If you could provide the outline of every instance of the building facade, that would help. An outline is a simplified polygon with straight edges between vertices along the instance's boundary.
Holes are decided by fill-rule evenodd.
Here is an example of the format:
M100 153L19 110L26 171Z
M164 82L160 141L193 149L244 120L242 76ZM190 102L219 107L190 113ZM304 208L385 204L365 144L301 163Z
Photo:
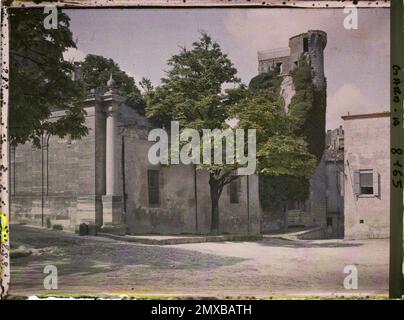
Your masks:
M12 218L13 222L17 222L52 227L58 225L67 230L76 230L81 223L97 225L104 232L124 234L206 234L210 232L211 214L211 204L207 171L196 170L194 165L175 165L163 167L149 164L148 151L153 142L148 141L148 133L153 127L149 120L124 104L124 99L111 89L107 92L90 94L85 102L86 124L90 133L79 140L72 140L67 137L45 136L42 140L42 148L38 149L30 144L19 145L11 150L10 174ZM225 187L219 203L220 219L220 233L258 233L260 229L261 214L258 197L258 178L254 176L243 176ZM53 112L52 117L60 117L64 112Z
M343 116L344 124L344 211L344 237L350 239L389 238L390 177L390 112L384 112L380 113L364 114Z
M326 148L324 156L325 166L326 188L326 238L344 238L344 190L343 185L344 181L343 177L344 173L344 128L341 126L333 130L328 130L326 136Z

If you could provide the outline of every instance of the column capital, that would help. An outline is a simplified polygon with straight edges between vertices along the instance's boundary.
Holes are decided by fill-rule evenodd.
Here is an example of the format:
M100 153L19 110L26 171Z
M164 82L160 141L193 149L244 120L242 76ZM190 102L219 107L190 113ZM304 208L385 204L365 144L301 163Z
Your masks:
M125 101L125 98L120 95L110 91L104 94L102 98L103 98L103 102L105 113L106 111L107 116L111 116L118 110L120 105Z
M113 105L109 105L105 106L105 112L107 117L114 116L118 110L119 105L117 104L111 104Z

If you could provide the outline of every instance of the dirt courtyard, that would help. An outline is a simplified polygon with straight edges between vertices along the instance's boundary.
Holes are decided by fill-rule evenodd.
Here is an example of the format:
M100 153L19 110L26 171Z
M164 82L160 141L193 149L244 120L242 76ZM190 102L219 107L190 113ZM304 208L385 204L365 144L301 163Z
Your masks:
M353 241L339 240L293 241L274 239L251 242L227 242L172 245L161 246L130 243L98 237L83 237L58 231L45 230L16 225L11 225L11 246L22 245L33 250L31 256L11 257L11 294L16 295L59 294L97 294L160 295L226 297L253 297L316 295L337 295L341 296L360 295L386 295L388 291L388 240L375 240ZM51 264L57 267L58 277L58 290L44 290L44 267ZM345 290L343 283L345 277L344 266L355 265L358 271L358 289Z

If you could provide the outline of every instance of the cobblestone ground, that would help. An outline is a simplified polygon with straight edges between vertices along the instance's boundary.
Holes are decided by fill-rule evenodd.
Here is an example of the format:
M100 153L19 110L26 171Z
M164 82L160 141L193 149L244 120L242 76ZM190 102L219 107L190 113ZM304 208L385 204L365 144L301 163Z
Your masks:
M240 297L254 296L258 297L286 295L386 295L388 288L388 240L347 241L336 240L303 241L269 240L254 242L234 242L189 244L170 246L155 246L129 243L98 237L82 237L57 231L44 230L13 225L11 229L12 246L21 245L36 249L31 256L12 258L11 263L12 276L11 294L96 294L167 295L229 296ZM44 270L45 265L56 265L58 272L58 289L49 291L43 288ZM346 290L343 285L344 269L348 265L356 265L358 270L358 290Z

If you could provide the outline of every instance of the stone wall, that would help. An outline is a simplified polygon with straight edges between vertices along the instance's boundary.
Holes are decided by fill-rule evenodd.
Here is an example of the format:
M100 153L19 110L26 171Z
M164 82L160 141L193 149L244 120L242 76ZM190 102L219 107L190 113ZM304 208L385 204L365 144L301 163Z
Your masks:
M290 59L289 55L284 57L279 57L268 59L263 60L259 60L258 66L259 72L260 73L264 73L269 71L272 67L278 65L276 64L280 64L282 65L280 75L288 75L290 72L292 67L290 63Z
M327 206L327 226L327 236L330 238L343 238L344 228L344 210L343 187L343 181L342 177L343 173L343 161L326 161L326 173L327 181L326 188Z
M68 137L62 138L52 136L44 139L43 149L39 149L30 144L18 145L12 152L10 164L10 170L15 173L10 180L12 220L16 222L24 222L37 225L51 226L55 224L61 224L66 229L74 230L76 225L83 221L95 221L95 209L97 205L97 199L95 187L95 119L96 113L94 107L87 107L86 125L89 129L89 134L80 140L72 140ZM55 112L52 117L59 117L63 112Z
M309 198L306 202L306 226L313 226L326 227L326 172L325 168L326 166L324 156L323 156L309 182L310 183L309 192Z
M205 234L210 232L211 214L211 205L208 178L208 172L196 170L193 165L152 166L147 158L149 147L154 143L147 141L148 127L129 126L122 131L125 143L125 187L127 195L126 223L131 234L144 234L148 233L165 234L194 233ZM230 203L230 196L227 185L222 194L219 205L220 215L220 231L224 233L259 233L261 216L258 198L258 180L256 176L249 176L249 190L250 198L248 211L247 204L247 178L241 176L239 184L239 203L234 204ZM160 194L160 205L149 205L148 196L147 170L159 170ZM121 180L120 185L124 185Z
M284 104L285 112L288 112L288 108L292 99L296 92L294 87L293 78L291 75L285 75L283 78L281 85L281 94L284 101Z
M62 225L65 230L76 230L80 223L94 223L101 227L104 219L102 197L106 192L106 148L105 119L104 106L98 96L87 98L86 124L90 132L80 140L72 140L68 138L50 137L48 146L45 144L43 149L36 149L31 144L19 145L12 151L11 162L11 200L13 221L49 227L57 224ZM211 206L207 172L195 171L194 165L176 165L168 167L152 166L148 159L148 151L153 142L147 141L148 132L153 128L148 121L123 104L119 110L118 133L115 137L115 150L117 159L117 196L123 196L125 205L124 219L130 234L156 233L161 234L177 234L196 233L205 234L210 232ZM258 178L250 175L248 183L246 177L239 178L239 203L231 203L227 185L222 194L220 205L220 231L224 233L260 233L261 214L258 197ZM148 169L159 169L160 191L160 203L156 205L149 205L148 192ZM63 113L57 112L52 117L58 117ZM247 198L247 189L249 189L249 206Z

